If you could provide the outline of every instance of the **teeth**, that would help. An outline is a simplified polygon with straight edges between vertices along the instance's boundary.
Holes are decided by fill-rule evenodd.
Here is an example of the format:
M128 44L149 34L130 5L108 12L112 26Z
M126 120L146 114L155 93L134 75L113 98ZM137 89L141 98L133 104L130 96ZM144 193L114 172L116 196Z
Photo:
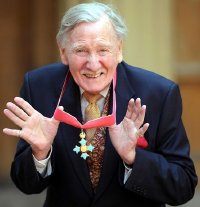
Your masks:
M95 75L93 74L85 74L86 77L92 78L96 78L100 76L102 74L100 73Z

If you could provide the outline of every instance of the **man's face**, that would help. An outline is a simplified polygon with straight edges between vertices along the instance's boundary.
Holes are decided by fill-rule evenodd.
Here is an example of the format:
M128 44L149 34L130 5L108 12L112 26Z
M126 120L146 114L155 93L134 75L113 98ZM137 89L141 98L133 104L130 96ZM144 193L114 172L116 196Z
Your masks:
M60 48L61 59L64 64L68 65L71 73L75 81L80 87L89 92L94 94L98 93L108 86L112 80L117 67L118 63L122 61L122 41L118 40L114 32L114 30L110 22L105 18L99 21L94 23L81 23L74 28L68 35L68 38L66 43L65 48Z

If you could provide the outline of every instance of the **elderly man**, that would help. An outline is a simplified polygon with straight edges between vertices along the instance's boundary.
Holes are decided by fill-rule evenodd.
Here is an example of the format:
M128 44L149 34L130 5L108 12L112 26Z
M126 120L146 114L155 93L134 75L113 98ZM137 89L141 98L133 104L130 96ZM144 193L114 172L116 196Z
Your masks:
M26 194L40 193L47 188L47 194L44 207L58 207L68 206L80 207L114 207L119 206L128 207L133 206L142 207L151 206L160 207L166 204L178 205L189 201L193 196L197 180L193 163L189 156L189 143L181 119L181 99L178 87L175 83L151 72L131 66L122 61L122 45L126 32L126 28L120 16L109 6L99 3L78 4L66 12L62 20L61 25L57 38L62 63L48 65L27 73L21 90L21 97L14 98L14 103L9 102L3 113L21 129L3 129L4 133L21 138L18 144L16 153L11 170L11 177L18 188Z

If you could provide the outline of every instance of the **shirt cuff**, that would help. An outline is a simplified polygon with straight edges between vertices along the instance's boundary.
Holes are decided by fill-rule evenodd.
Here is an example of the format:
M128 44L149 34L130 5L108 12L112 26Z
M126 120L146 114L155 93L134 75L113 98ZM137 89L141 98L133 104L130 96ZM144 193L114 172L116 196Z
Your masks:
M49 162L52 152L52 145L50 151L50 152L47 158L43 160L37 160L33 154L32 154L35 165L36 166L36 170L44 177L45 177L51 174L52 170L51 166L51 162Z
M123 160L124 168L125 166L124 179L124 185L130 176L132 171L132 169L129 165L128 167L127 165Z

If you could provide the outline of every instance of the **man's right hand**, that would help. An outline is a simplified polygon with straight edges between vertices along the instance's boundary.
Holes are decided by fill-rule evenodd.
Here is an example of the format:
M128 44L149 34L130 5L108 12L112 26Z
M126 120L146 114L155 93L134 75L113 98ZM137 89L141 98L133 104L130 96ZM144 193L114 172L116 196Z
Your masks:
M30 104L23 99L19 97L15 97L14 100L15 103L9 102L6 105L7 109L4 109L4 113L13 123L17 125L20 129L16 129L4 128L3 131L5 134L22 138L23 139L28 143L29 143L32 149L33 154L37 160L42 160L46 158L51 148L51 146L56 135L58 130L59 122L53 118L54 117L50 118L45 117L40 113L33 108Z

